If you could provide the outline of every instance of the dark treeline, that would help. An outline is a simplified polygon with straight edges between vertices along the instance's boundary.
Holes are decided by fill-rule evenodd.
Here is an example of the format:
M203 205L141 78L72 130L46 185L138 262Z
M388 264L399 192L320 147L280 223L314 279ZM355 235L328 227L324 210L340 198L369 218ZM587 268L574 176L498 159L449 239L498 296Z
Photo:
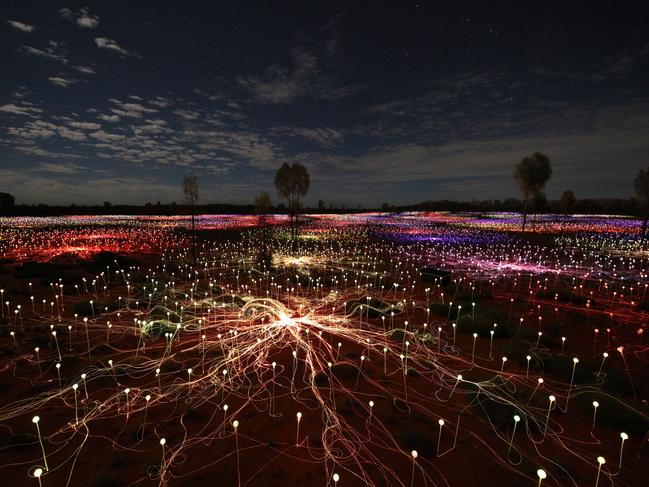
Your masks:
M155 215L166 216L191 214L190 205L179 204L113 205L108 202L101 205L26 205L22 204L0 207L0 214L7 216L55 216L78 215ZM392 212L415 211L489 212L520 212L523 208L523 202L514 198L503 200L475 200L466 202L445 200L428 201L412 205L392 205L384 202L380 207L371 208L349 207L345 205L335 208L330 205L318 208L306 207L300 210L304 213L350 213L370 211ZM635 199L577 199L571 213L590 214L608 214L641 216L642 210ZM241 214L252 215L258 213L257 205L211 204L195 206L195 214ZM550 201L543 200L530 203L530 211L534 213L564 213L560 201ZM268 213L287 214L287 208L283 203L269 208Z
M474 200L466 202L445 200L437 201L428 201L413 205L402 207L386 207L391 211L442 211L465 212L522 212L524 206L524 202L513 198L504 200L488 200L480 201ZM628 199L577 199L570 213L575 214L601 214L632 215L637 216L641 215L642 210L634 198ZM561 214L565 213L560 201L548 201L544 199L537 201L530 204L530 211L534 213L552 213ZM386 210L385 204L382 209Z

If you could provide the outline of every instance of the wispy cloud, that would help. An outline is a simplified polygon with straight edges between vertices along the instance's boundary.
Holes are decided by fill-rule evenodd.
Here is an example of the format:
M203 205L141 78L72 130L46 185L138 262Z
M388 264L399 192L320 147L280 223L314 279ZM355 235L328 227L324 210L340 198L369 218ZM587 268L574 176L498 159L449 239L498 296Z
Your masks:
M78 172L86 169L85 167L80 165L69 163L56 163L42 162L35 166L33 170L37 172L44 172L60 174L78 174Z
M58 51L58 45L55 41L50 41L49 46L41 49L26 45L22 46L22 50L28 54L48 59L67 64L68 60L64 54Z
M99 48L111 50L120 54L126 56L130 55L129 51L123 48L115 41L111 39L103 37L98 37L94 39L96 44Z
M96 28L99 23L99 17L90 13L87 8L82 8L78 14L77 21L77 26L84 28Z
M338 86L336 74L323 69L315 53L298 46L291 51L292 62L290 66L273 65L267 68L263 75L239 76L238 84L251 93L258 103L275 105L292 103L301 98L309 98L323 100L333 100L348 97L360 90L361 86Z
M81 73L91 75L97 74L94 68L87 66L75 65L70 67Z
M42 110L33 106L32 104L26 103L22 103L18 105L11 103L0 106L0 112L16 115L34 116L37 114L42 113Z
M91 29L98 27L99 21L99 17L91 13L87 7L82 8L76 12L67 7L59 8L59 15L64 19L76 23L79 27Z
M19 30L26 33L30 33L34 31L36 28L35 26L21 22L12 20L7 20L7 23L12 27L17 30Z
M122 118L120 116L115 114L111 115L107 114L100 114L99 117L101 120L113 123L119 122Z
M101 124L92 122L82 122L74 121L69 123L69 125L75 128L81 129L84 130L97 130L101 128Z
M333 147L344 142L344 135L342 131L331 128L317 128L295 127L277 127L271 130L272 132L280 136L300 137L317 143L322 146L329 147Z
M48 77L48 80L55 85L61 87L66 88L79 81L77 80L68 78L64 78L60 76L51 76L53 77Z

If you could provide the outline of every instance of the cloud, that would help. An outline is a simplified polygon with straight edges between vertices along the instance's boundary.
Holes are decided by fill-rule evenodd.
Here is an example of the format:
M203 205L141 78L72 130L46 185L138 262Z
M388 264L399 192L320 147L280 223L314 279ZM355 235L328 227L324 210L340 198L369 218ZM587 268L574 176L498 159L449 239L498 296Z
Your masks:
M120 117L137 118L141 118L145 114L149 114L156 113L158 110L154 108L147 107L140 103L129 102L125 102L112 98L108 100L118 108L110 108L110 111Z
M38 146L33 143L28 142L21 145L16 146L16 150L22 154L30 156L44 157L53 158L76 159L80 159L82 157L78 154L55 151L44 149Z
M58 76L54 76L56 77L48 77L48 80L54 84L54 85L66 88L77 82L79 80L65 78Z
M90 13L87 8L84 8L79 11L76 21L79 27L92 29L97 27L99 23L99 17Z
M69 125L75 128L81 129L84 130L97 130L101 128L101 124L92 122L78 122L74 121L69 123Z
M237 81L245 89L250 92L259 103L275 105L292 103L301 98L310 98L318 100L334 100L350 96L360 90L360 86L341 87L336 85L336 75L324 70L324 72L316 54L298 46L291 51L292 66L271 65L262 76L240 76Z
M28 33L33 32L36 28L35 26L23 23L18 21L8 20L7 19L7 23L12 27L17 30Z
M76 12L67 7L64 7L58 10L61 18L76 23L79 27L91 29L98 27L99 22L99 18L97 15L91 14L88 8L84 7L77 11Z
M26 45L22 46L22 50L28 54L52 60L67 64L68 60L63 54L56 52L58 44L52 41L50 44L50 46L42 49L35 48L31 46Z
M74 69L84 74L94 75L96 72L94 68L87 66L81 66L77 65L75 66L70 66Z
M70 8L66 7L61 7L63 8L59 9L59 14L63 19L68 20L73 20L74 16L72 11Z
M572 108L552 115L556 130L536 132L518 136L514 134L472 138L457 135L442 143L422 144L408 142L372 147L353 156L340 156L321 152L300 154L292 158L307 165L317 186L323 191L352 194L350 188L360 183L373 190L365 193L371 202L379 204L386 187L391 187L393 198L415 202L430 199L502 198L519 196L518 189L511 175L512 167L525 156L537 150L544 152L550 157L555 174L548 184L548 195L555 198L566 188L572 188L582 197L627 197L631 194L633 177L639 167L646 167L646 155L649 151L649 121L647 101L634 100L626 104L603 106L595 111L591 107ZM585 109L591 115L580 124L575 122Z
M33 170L37 172L44 172L60 174L77 174L81 171L87 169L83 166L70 163L52 163L42 162L35 166Z
M113 123L119 122L122 118L118 115L117 115L100 114L98 118L105 121Z
M279 127L271 130L279 135L286 135L294 137L299 137L316 142L321 146L332 147L341 144L344 140L344 134L338 130L330 128L316 128L294 127Z
M141 125L133 127L134 133L139 135L142 134L161 134L172 133L173 130L165 126L167 125L166 121L159 119L154 120L147 120Z
M94 39L96 44L99 48L111 50L117 52L122 55L127 56L130 54L127 50L118 45L117 42L111 39L102 37L98 37Z
M115 142L124 140L125 136L117 134L107 132L100 130L90 134L90 137L99 140L103 142Z
M109 200L116 204L142 204L148 201L182 201L182 193L178 184L165 184L153 178L124 177L120 178L103 175L99 177L87 168L64 165L46 165L41 167L40 172L28 172L21 169L0 169L0 179L12 188L12 192L20 202L30 204L43 202L42 195L47 195L47 202L51 204L101 204L104 200ZM82 177L83 184L78 183Z
M59 126L57 129L60 136L67 139L74 141L82 141L86 139L84 132L72 130L67 127L63 126Z
M37 114L42 113L42 110L35 107L28 103L23 103L20 105L10 103L0 106L0 112L2 112L17 115L34 116Z

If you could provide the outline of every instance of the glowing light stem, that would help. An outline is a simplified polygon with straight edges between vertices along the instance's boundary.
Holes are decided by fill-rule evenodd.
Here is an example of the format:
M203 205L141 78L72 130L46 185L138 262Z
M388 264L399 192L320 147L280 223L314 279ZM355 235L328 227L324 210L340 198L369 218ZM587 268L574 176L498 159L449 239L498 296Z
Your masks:
M232 424L234 428L235 442L236 450L237 472L237 483L238 487L242 486L241 485L240 466L239 452L238 439L238 429L239 423L236 419Z
M301 411L300 413L299 411L296 416L297 420L296 435L296 446L299 446L299 435L300 423L302 415Z
M472 356L472 362L474 365L475 361L474 362L475 355L475 350L477 335L478 337L477 333L474 333L473 336Z
M412 469L411 480L411 487L415 486L414 485L415 473L416 463L416 459L418 455L417 451L415 450L414 449L411 453L411 455L413 459Z
M598 487L598 485L600 477L602 465L605 464L605 460L603 456L602 458L601 456L597 458L598 466L597 474L596 478L595 487Z
M600 377L602 373L603 367L605 361L608 356L608 353L604 351L602 360L597 374L598 379Z
M511 438L510 438L508 450L507 455L509 456L512 446L516 431L517 425L520 420L520 416L518 415L514 415L514 426Z
M78 424L78 409L77 394L78 384L75 383L72 387L73 391L74 391L75 411L75 426L79 425Z
M162 451L160 474L161 479L164 477L166 468L165 451L166 438L160 438L160 443Z
M145 398L146 402L145 407L143 420L142 427L142 438L144 437L145 429L146 424L148 407L151 396L146 394Z
M618 474L621 470L623 454L623 449L625 441L626 440L628 439L628 435L626 433L622 432L620 435L621 441L619 457L618 472Z
M54 338L56 344L58 357L59 357L59 362L62 362L62 356L61 358L60 348L58 342L57 335L56 331L52 331L51 333Z
M544 440L546 435L550 414L555 400L555 396L551 395L549 397L549 403L544 429L543 438Z
M37 433L43 457L45 469L47 471L49 471L46 455L43 443L40 429L39 424L40 419L39 416L34 416L32 420L32 422L36 425Z
M576 366L579 361L576 357L574 358L573 359L573 366L572 370L571 379L568 391L567 393L566 404L565 408L566 408L565 412L567 412L568 404L570 397L573 384Z
M596 401L592 401L594 402L592 403L594 408L593 417L591 428L591 435L592 435L594 430L596 421L597 413L597 409L599 405L600 404Z

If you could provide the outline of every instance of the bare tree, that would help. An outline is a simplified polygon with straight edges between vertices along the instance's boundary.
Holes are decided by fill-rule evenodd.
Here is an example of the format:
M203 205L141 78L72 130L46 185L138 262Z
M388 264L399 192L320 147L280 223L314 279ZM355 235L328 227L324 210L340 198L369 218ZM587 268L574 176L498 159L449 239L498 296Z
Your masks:
M641 207L643 219L643 223L641 235L643 240L646 238L649 213L649 168L647 171L643 170L639 171L634 180L634 189L635 195Z
M552 175L552 170L549 158L540 152L536 152L530 156L524 158L520 163L515 166L513 176L518 183L524 199L524 206L522 230L524 232L526 227L529 201L530 196L536 197L540 196L543 192L545 185Z
M297 163L290 165L285 162L278 170L275 176L274 182L279 197L287 199L288 205L288 210L292 232L292 239L295 245L297 237L297 231L298 215L300 207L300 196L304 196L308 190L310 182L310 178L307 169L301 164Z
M195 207L199 197L198 178L194 175L189 176L185 176L183 180L183 191L186 203L190 205L191 212L192 250L192 256L195 263L196 260L196 244L195 221Z

